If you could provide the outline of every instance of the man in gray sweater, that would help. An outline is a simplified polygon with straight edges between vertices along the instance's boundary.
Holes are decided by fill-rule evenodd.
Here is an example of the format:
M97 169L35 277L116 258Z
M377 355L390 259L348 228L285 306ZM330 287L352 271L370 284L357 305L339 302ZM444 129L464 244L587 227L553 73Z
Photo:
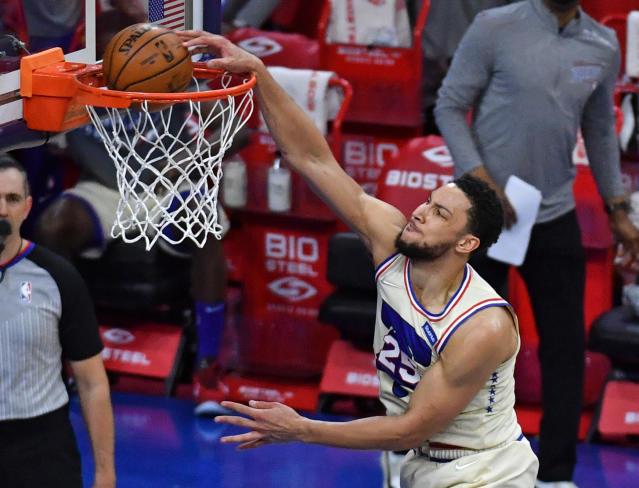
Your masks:
M578 0L528 0L479 13L462 40L440 91L435 112L437 123L454 159L456 176L468 173L486 180L500 195L506 214L506 226L512 226L517 217L503 190L508 179L513 174L542 191L542 200L524 263L519 268L530 295L540 340L539 353L542 371L543 405L539 452L540 465L538 487L575 487L571 481L576 461L577 434L582 404L585 344L583 304L585 280L585 259L572 188L576 172L571 158L578 130L582 131L592 172L608 212L611 228L635 259L639 252L639 232L627 218L628 203L622 189L613 102L613 94L620 67L620 49L614 32L596 22L581 10ZM508 265L484 257L470 262L499 292L506 289ZM466 116L473 109L472 124L468 125Z

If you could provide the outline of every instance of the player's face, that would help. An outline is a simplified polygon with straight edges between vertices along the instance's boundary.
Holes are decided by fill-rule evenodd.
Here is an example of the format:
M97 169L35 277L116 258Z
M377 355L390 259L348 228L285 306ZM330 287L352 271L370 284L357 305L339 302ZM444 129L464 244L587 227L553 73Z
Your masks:
M465 234L468 220L467 213L471 206L470 202L462 191L453 184L448 184L433 191L429 199L414 210L409 221L396 239L396 245L399 252L415 259L432 260L436 259L455 247L460 238Z
M22 173L12 167L4 170L0 170L0 222L6 222L0 225L0 229L5 228L8 222L10 229L9 235L18 235L20 226L27 216L31 207L31 197L26 195L25 190L25 184ZM0 241L9 238L4 231L0 235Z
M580 4L580 0L545 0L545 3L552 11L561 13L568 12L576 7Z

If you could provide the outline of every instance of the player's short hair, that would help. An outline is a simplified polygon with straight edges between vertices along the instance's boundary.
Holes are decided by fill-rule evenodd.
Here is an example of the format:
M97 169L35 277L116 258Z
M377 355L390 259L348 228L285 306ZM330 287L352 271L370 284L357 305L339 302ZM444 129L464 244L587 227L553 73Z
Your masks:
M501 202L495 191L484 181L467 174L452 181L458 188L462 190L471 202L471 207L468 211L468 223L467 230L480 239L480 244L474 253L480 253L486 251L491 245L497 241L504 225L504 216Z
M22 164L13 157L7 153L0 153L0 171L11 169L15 169L20 172L23 178L25 196L27 197L31 195L30 186L28 180L28 176L26 171Z

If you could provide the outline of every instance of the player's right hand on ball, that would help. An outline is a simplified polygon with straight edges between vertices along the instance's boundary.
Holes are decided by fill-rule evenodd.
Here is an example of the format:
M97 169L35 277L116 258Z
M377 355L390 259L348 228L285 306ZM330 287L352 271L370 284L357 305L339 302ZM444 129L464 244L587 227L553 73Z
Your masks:
M218 56L217 58L207 61L208 68L221 69L235 73L253 73L264 66L261 60L252 54L237 46L224 37L203 31L191 30L186 31L177 31L176 33L184 42L184 46L190 49L193 54L198 53L209 53Z

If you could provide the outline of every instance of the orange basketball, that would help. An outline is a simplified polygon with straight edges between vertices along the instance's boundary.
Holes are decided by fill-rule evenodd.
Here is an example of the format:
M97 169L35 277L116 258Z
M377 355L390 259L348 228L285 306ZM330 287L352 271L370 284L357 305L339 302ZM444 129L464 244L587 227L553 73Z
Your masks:
M140 23L128 27L120 31L107 45L103 60L103 74L106 86L112 90L156 93L185 91L192 79L193 69L190 52L182 44L181 39L168 29L145 23Z

